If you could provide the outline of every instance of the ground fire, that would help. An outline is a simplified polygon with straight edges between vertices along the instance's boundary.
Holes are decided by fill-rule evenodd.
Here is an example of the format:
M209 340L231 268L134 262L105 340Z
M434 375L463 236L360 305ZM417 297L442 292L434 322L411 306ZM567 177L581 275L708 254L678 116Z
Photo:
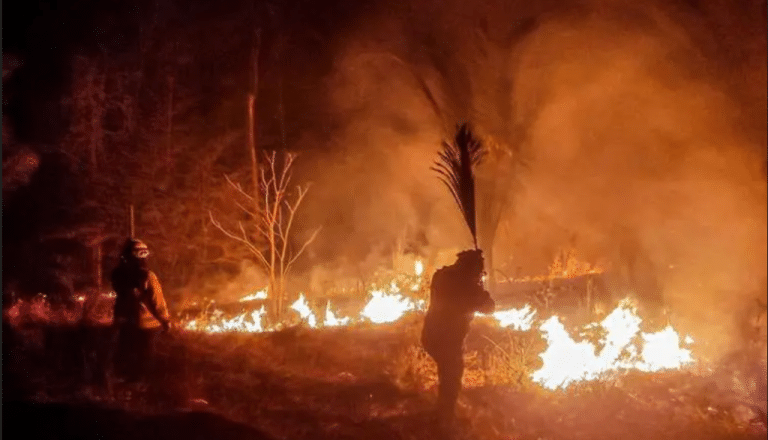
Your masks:
M671 369L680 369L695 364L690 347L694 340L689 336L680 336L671 325L655 333L640 332L641 319L631 300L625 299L600 322L588 324L575 330L582 340L576 342L555 314L544 321L536 319L537 312L528 305L518 309L498 310L488 317L498 326L521 331L539 331L549 344L541 355L543 366L532 373L533 380L548 389L563 388L576 381L591 380L623 371L634 370L649 372ZM400 288L394 279L387 291L372 289L369 298L357 317L336 317L330 301L326 302L324 320L318 320L303 294L291 305L303 324L311 328L353 325L366 321L374 324L393 323L409 312L423 312L425 305L424 300L413 300L406 295L410 291L418 291L422 282L423 264L419 259L414 266L414 284ZM271 327L263 326L264 306L256 311L246 311L234 316L228 316L214 308L207 316L188 320L184 325L186 330L210 333L231 332L268 332L278 330L282 325ZM603 333L599 340L593 341L582 337L598 327ZM241 301L254 296L246 295ZM589 268L589 273L597 272Z
M646 375L648 383L671 380L686 383L693 378L714 377L712 373L702 373L715 367L708 360L696 358L697 344L691 336L677 332L673 322L669 322L660 329L646 330L636 298L625 298L617 301L611 312L601 315L584 310L593 320L574 319L574 311L538 310L529 304L516 307L504 307L503 303L490 315L477 314L475 326L487 341L480 344L492 347L491 357L482 362L491 362L488 372L479 371L474 350L465 361L469 367L463 380L466 393L497 383L513 389L509 384L509 375L524 374L520 378L547 392L577 393L590 384L615 384L621 382L637 382L639 376ZM394 328L410 328L421 319L427 303L418 294L430 280L423 261L417 258L410 273L398 273L369 287L365 299L344 307L342 313L330 300L319 298L309 300L302 292L290 306L293 315L284 322L269 324L265 301L270 297L267 288L246 294L236 300L240 311L210 303L205 310L194 315L184 314L178 339L250 337L254 338L275 337L297 331L306 332L305 338L321 338L326 346L335 338L348 341L348 335L372 333L366 337L388 338ZM21 332L38 325L76 328L87 320L93 325L109 326L110 321L103 309L93 305L93 298L75 298L73 307L53 307L41 296L32 302L19 301L5 311L5 319ZM433 371L417 347L412 345L407 352L403 373L398 373L399 381L416 374L422 384L434 384ZM510 351L528 346L526 340L542 342L529 347L528 366L518 373L511 373L510 367L524 360ZM545 286L561 274L550 271L546 276L521 278L520 283L529 283L537 278ZM582 273L574 272L567 275L573 278L600 275L602 270L589 267ZM508 346L494 334L504 334L518 342ZM469 346L478 347L477 338L471 332ZM501 357L492 356L493 350L500 350ZM504 365L492 367L499 358ZM361 373L343 373L350 378ZM110 299L106 294L101 300L109 303ZM263 347L258 338L251 342ZM90 313L84 310L90 304Z

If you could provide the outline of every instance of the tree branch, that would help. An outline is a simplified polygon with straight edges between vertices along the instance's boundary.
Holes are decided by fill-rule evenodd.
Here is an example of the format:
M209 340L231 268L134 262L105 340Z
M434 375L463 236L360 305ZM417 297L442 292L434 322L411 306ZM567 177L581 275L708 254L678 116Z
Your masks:
M309 244L313 242L321 229L319 226L313 233L310 237L302 246L299 250L289 261L287 265L286 269L289 269L293 264L303 253Z
M213 225L228 237L244 244L251 252L257 256L260 262L268 267L268 263L262 252L248 240L247 235L244 230L242 223L238 222L241 231L243 235L242 237L238 237L238 236L232 233L225 228L217 221L215 219L209 210L209 217Z
M229 176L225 175L225 178L230 185L240 194L247 198L251 203L254 199L254 197L248 194L243 190L241 185L238 183L233 182L229 177Z

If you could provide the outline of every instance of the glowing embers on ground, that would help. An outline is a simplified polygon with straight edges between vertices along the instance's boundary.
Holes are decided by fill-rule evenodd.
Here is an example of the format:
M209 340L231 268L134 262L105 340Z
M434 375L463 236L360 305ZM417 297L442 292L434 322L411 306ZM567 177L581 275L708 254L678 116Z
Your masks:
M544 365L532 375L532 379L546 388L552 389L563 388L576 381L597 379L606 373L632 369L648 372L658 371L664 369L676 369L693 362L690 350L680 347L680 337L671 326L655 333L640 333L640 325L642 321L635 308L628 300L623 300L618 307L599 324L604 334L600 341L601 348L599 353L596 345L588 341L574 341L556 315L541 323L539 327L548 344L547 349L540 355ZM686 342L693 341L687 336ZM587 327L595 327L594 323Z

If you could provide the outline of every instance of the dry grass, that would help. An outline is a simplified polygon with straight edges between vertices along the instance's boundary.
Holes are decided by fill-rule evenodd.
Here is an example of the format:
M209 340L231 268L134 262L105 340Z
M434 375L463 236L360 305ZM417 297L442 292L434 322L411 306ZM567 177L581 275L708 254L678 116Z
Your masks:
M108 360L113 337L107 329L30 327L21 333L4 328L4 400L86 402L133 412L159 413L197 406L261 429L274 438L308 439L353 438L435 438L436 426L429 413L434 397L435 365L417 345L421 319L415 315L391 325L312 330L299 327L268 334L231 334L211 335L183 332L165 336L158 341L156 370L145 382L135 385L122 384L113 375ZM682 373L625 376L611 383L590 383L561 392L545 391L530 382L529 373L537 367L544 342L532 333L513 332L486 325L479 319L467 340L465 390L460 400L458 425L452 430L453 438L496 439L707 438L758 438L766 432L737 420L701 379Z

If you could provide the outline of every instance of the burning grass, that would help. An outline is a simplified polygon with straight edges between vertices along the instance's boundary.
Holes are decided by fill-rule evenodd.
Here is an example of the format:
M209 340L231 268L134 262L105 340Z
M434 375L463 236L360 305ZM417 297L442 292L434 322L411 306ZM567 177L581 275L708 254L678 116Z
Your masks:
M163 413L193 406L256 427L274 438L311 439L336 438L435 438L437 426L431 413L437 377L435 365L419 346L426 280L423 266L415 265L413 273L384 278L369 287L367 301L356 308L335 308L330 301L311 303L302 294L291 306L294 321L271 325L265 321L264 290L242 298L237 312L229 313L214 305L199 315L186 317L182 329L163 336L158 343L156 367L144 383L128 385L116 380L110 366L115 335L102 319L68 309L51 309L38 299L30 304L17 304L7 310L3 345L6 380L5 400L87 402L135 412ZM647 329L632 302L624 301L601 320L578 326L568 315L561 316L529 306L503 309L489 316L478 315L466 343L464 386L454 438L492 439L757 438L765 434L765 411L748 396L764 396L765 381L752 373L736 375L745 392L734 392L735 373L754 363L754 355L714 373L694 357L695 341L677 334L671 324L656 331Z
M176 332L163 336L157 345L158 359L154 374L144 383L129 386L115 380L108 362L112 336L108 328L30 327L4 331L5 383L13 385L3 399L91 403L143 413L166 413L180 407L195 406L256 427L274 438L310 439L337 438L434 438L436 426L429 412L434 399L435 367L418 345L421 316L412 312L391 324L360 323L350 326L314 329L302 326L264 333L228 333ZM735 414L736 405L714 392L708 378L689 371L673 370L661 373L631 372L596 381L574 383L565 390L547 390L534 382L531 374L543 365L539 355L548 343L539 333L499 328L490 317L477 320L467 341L466 370L455 438L497 439L720 438L757 438L766 432Z

